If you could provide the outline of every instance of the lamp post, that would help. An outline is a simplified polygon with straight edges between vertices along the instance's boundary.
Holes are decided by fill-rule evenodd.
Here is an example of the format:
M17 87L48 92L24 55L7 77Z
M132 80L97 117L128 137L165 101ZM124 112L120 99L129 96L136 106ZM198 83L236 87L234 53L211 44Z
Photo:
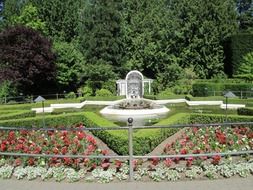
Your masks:
M128 125L129 129L128 132L129 148L129 181L133 181L134 177L133 168L133 127L132 129L133 125L133 118L129 117L131 118L128 118Z
M237 96L233 93L231 91L227 91L224 96L226 99L226 103L225 101L226 105L225 113L226 117L226 123L227 121L227 116L228 102L228 98L236 98Z
M42 102L42 106L43 118L43 127L45 127L45 121L44 108L44 104L45 98L41 97L43 96L39 96L33 101L37 103L38 102Z

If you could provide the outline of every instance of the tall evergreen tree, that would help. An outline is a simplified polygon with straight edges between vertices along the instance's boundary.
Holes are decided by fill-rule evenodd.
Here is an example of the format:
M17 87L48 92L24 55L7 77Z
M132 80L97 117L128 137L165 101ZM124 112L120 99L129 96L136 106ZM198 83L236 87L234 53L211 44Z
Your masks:
M223 60L224 58L223 43L229 36L237 31L238 24L236 18L235 4L233 0L180 0L182 1L175 0L171 0L171 9L175 17L174 22L177 23L179 28L175 31L177 36L175 39L177 45L176 48L176 56L180 58L180 65L184 67L192 66L193 64L198 75L204 78L209 78L222 72L224 67Z
M50 1L48 0L28 0L26 1L30 2L35 5L38 9L39 15L40 15L40 19L46 22L49 35L62 40L69 42L78 35L78 23L80 15L80 10L82 6L82 1L84 0L63 0L65 1L59 0Z
M120 27L121 20L121 16L120 12L121 6L121 0L88 0L90 1L85 1L84 8L81 15L80 27L80 31L79 35L81 39L81 44L82 51L86 58L87 64L102 64L109 65L113 66L113 71L116 73L121 73L123 69L122 68L122 55L123 53L121 37L121 25Z
M171 51L174 45L173 38L175 28L177 24L174 25L170 12L169 7L165 4L165 0L151 0L147 1L129 0L124 0L124 9L123 13L124 17L124 22L122 23L124 31L124 48L126 52L126 66L130 69L137 69L143 72L146 76L154 78L158 72L163 72L165 65L174 63L175 61L174 57Z

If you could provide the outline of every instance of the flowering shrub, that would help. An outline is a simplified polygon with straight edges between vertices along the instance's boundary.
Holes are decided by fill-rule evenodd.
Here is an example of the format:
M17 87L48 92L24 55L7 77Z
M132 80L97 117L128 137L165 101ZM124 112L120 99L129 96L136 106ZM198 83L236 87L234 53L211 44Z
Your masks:
M186 129L184 133L175 141L171 143L166 145L164 149L164 154L189 154L212 153L216 153L232 151L249 150L253 150L253 133L252 129L245 127L211 127L207 128L190 128ZM205 160L208 158L206 157L199 158L188 158L186 162L187 166L191 166L194 162L200 159ZM221 156L216 155L211 158L212 159L211 163L215 165L219 164L221 160ZM179 158L174 158L174 162L178 164ZM166 165L171 165L170 162L167 164L165 160Z
M43 166L45 165L52 166L56 166L63 165L78 168L83 165L83 166L94 167L99 164L101 164L99 160L93 160L78 158L73 159L68 157L67 155L90 155L107 154L107 151L98 149L96 141L93 136L81 130L85 126L81 125L72 127L78 130L74 131L57 131L57 129L48 131L32 130L8 131L0 131L0 151L3 152L19 153L36 154L49 154L66 155L66 157L62 158L53 157L51 158L20 157L13 157L13 163L15 166L26 165L32 166L37 165ZM106 164L102 163L104 167Z

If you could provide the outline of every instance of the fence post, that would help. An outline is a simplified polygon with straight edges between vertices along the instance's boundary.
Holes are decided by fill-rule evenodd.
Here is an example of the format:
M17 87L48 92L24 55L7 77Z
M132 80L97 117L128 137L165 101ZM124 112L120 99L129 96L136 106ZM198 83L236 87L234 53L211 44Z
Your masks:
M133 162L133 132L132 128L133 124L133 118L128 118L128 128L129 126L128 132L129 148L129 180L130 182L134 180Z
M58 102L58 92L56 95L56 99Z
M5 105L7 103L7 99L5 95L4 99Z
M241 100L243 97L243 92L241 90Z

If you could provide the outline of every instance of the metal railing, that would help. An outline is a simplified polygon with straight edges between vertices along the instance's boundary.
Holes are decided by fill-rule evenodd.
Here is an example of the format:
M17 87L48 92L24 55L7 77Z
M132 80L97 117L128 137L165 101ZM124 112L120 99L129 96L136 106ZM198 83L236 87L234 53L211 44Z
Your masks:
M116 159L125 159L129 160L129 181L134 181L134 172L133 159L140 159L159 158L163 159L168 158L184 158L197 157L201 157L206 156L204 157L221 156L228 156L228 155L232 156L249 154L253 154L253 150L241 151L219 152L210 153L192 154L184 154L162 155L134 155L133 152L134 149L133 144L133 130L138 129L142 129L173 128L178 129L187 127L188 128L196 127L201 128L210 127L225 126L229 127L236 126L248 126L253 127L253 122L221 123L201 124L182 124L166 126L133 126L133 119L129 117L128 122L128 126L122 127L107 127L77 128L79 129L71 128L47 128L25 127L0 127L0 130L10 130L8 131L19 130L17 131L23 130L30 131L28 130L49 131L93 131L116 130L128 130L129 155L78 155L46 154L36 154L20 153L4 152L0 152L0 156L20 156L29 157L60 158L78 158L101 159L109 158Z

